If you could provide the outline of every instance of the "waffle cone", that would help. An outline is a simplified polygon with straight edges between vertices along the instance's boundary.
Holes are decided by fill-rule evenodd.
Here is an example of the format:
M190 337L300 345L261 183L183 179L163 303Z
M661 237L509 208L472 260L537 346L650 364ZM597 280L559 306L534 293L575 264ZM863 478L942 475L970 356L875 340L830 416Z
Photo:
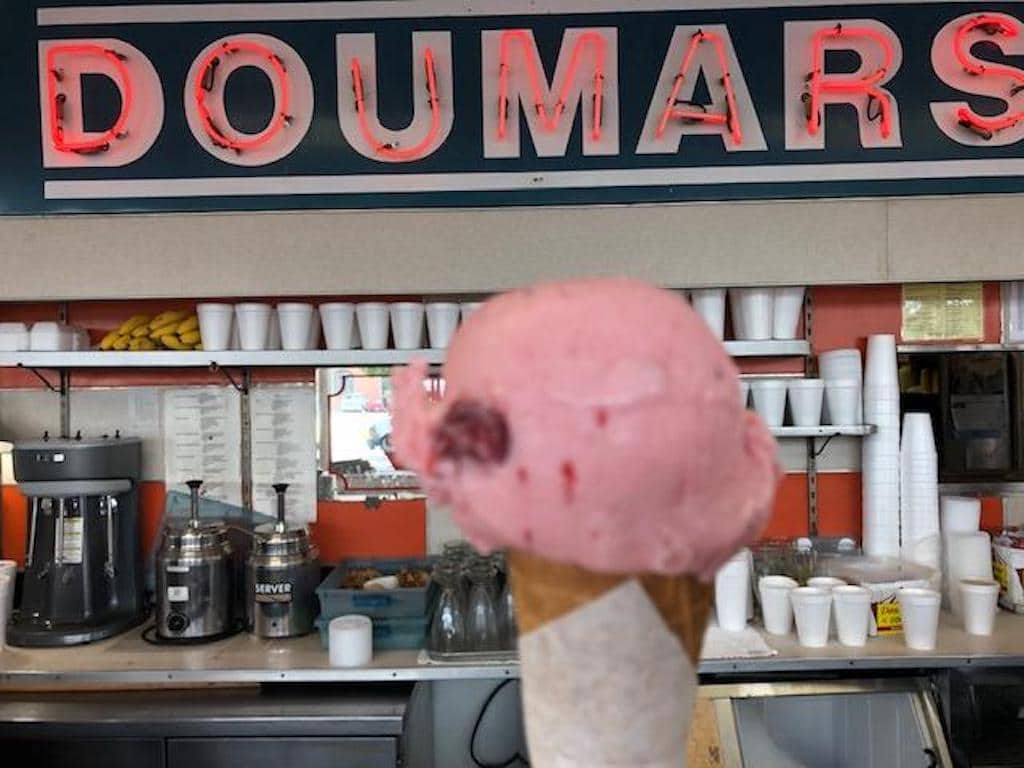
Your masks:
M519 633L526 634L583 606L625 582L635 579L641 585L669 629L678 639L695 668L698 662L703 637L713 597L713 586L701 582L693 575L633 574L615 574L594 572L577 566L558 563L519 551L510 551L508 555L509 570L516 607L516 615Z

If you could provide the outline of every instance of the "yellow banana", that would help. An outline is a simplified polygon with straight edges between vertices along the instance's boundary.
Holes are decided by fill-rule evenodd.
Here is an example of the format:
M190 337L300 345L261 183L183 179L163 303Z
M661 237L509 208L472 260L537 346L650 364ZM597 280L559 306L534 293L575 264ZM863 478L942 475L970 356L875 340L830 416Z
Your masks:
M147 325L150 320L150 315L137 314L124 321L116 331L118 336L129 334L138 327Z
M191 345L184 344L178 336L173 334L168 334L160 337L160 342L169 349L174 350L187 350L191 349Z
M120 334L118 328L105 335L99 344L99 348L104 351L108 351L112 349L114 344L122 334Z
M179 334L182 342L188 346L192 347L201 341L201 336L199 330L195 330L188 332Z
M187 311L167 311L159 314L149 322L149 327L152 332L171 324L175 326L188 316Z
M140 325L130 332L129 337L136 338L145 337L149 335L149 325Z
M148 335L150 339L155 340L161 339L165 336L170 335L174 335L177 324L175 321L152 330Z
M135 338L130 342L129 349L132 351L148 351L157 349L154 341L145 337Z
M116 351L123 351L128 349L132 339L129 333L118 337L118 339L112 344L112 349Z
M198 318L195 314L180 322L176 330L177 334L181 335L195 331L199 328Z

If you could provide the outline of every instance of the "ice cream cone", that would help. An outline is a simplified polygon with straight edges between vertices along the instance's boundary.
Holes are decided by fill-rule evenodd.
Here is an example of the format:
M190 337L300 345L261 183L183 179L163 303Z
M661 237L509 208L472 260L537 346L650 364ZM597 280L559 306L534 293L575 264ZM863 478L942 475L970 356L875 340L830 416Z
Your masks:
M542 768L608 768L628 765L637 768L679 768L685 764L687 731L697 690L696 667L712 597L712 587L689 575L598 573L513 550L508 558L520 635L524 712L532 765Z

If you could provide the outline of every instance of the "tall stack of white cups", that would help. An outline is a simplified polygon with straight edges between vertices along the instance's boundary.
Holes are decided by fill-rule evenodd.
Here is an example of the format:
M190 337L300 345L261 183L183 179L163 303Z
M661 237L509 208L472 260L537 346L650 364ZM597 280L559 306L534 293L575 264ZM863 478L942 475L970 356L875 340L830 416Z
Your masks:
M719 626L724 630L734 632L742 631L746 626L749 614L751 585L750 570L750 550L742 549L728 561L720 567L715 576L715 596L716 614Z
M954 591L958 591L957 586L950 581L950 556L953 544L952 537L957 534L974 533L980 531L981 502L978 498L959 496L943 496L940 500L940 518L942 541L942 569L944 602L947 607L951 607L951 596Z
M936 570L941 568L941 546L939 528L938 476L937 454L933 436L931 417L926 413L906 413L904 417L900 458L901 484L900 507L901 547L904 559Z
M895 338L891 335L875 335L868 338L863 395L865 422L876 426L876 431L864 439L862 451L863 547L866 555L883 557L900 557L900 410Z

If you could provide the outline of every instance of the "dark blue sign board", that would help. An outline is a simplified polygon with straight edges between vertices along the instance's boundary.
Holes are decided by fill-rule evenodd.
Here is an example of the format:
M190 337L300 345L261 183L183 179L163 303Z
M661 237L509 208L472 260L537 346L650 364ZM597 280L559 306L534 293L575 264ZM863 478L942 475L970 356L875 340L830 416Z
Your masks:
M823 5L797 0L706 3L588 0L353 0L337 2L133 3L118 6L53 0L5 11L0 36L7 110L0 146L0 211L11 214L633 203L1024 191L1024 3L909 2Z

